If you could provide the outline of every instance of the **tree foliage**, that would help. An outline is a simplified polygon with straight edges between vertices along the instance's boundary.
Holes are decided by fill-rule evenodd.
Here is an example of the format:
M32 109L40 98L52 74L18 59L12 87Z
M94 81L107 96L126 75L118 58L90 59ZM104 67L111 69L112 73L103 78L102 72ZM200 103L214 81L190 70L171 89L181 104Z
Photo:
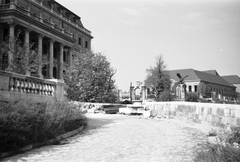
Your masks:
M65 81L68 86L67 93L67 97L72 100L88 102L115 102L117 99L117 93L115 83L113 77L116 72L111 66L109 60L108 62L107 57L100 53L96 53L83 51L78 55L73 57L72 70L67 72L64 77Z
M166 70L166 66L164 62L163 57L164 56L160 55L156 57L156 64L153 66L149 66L151 67L146 70L147 75L144 83L152 89L155 96L155 99L158 101L163 101L172 100L170 89L171 89L171 82L170 77Z
M43 55L45 56L40 57L38 54L37 49L32 49L32 48L34 44L23 44L19 38L19 35L21 31L18 31L17 36L18 37L11 38L9 35L6 39L0 46L1 50L0 54L0 58L2 58L2 69L11 72L13 72L21 74L32 73L36 73L39 69L40 65L43 66L47 64L48 62L47 56ZM9 62L8 59L11 53L13 57Z

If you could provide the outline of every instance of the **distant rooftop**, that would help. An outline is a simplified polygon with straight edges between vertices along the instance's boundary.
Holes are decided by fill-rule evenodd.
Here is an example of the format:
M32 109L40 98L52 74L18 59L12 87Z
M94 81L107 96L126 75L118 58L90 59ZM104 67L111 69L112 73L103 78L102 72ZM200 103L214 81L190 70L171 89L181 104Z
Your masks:
M174 80L178 81L179 79L177 75L178 72L181 76L182 77L184 77L188 75L189 76L185 78L185 81L201 81L223 85L233 87L232 83L229 82L224 79L220 76L218 74L216 70L210 70L206 72L194 70L195 69L182 69L178 70L172 70L168 71L170 75L170 78Z
M229 75L227 76L222 76L222 78L223 78L227 81L232 84L240 84L240 77L237 75Z

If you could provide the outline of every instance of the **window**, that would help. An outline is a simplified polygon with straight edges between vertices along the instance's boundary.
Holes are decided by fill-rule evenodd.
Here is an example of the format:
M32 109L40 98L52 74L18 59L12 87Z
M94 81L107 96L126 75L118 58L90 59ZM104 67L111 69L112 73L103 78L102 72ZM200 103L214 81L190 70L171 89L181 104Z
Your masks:
M85 41L85 48L88 48L88 41Z
M82 41L81 37L79 37L78 42L79 45L83 44L80 42Z
M54 58L57 59L57 50L58 49L54 48Z
M5 0L5 4L9 4L10 2L10 0Z
M67 52L65 50L63 53L63 61L66 62L67 62Z
M195 92L197 92L197 85L194 86Z
M189 92L192 92L192 86L189 86Z

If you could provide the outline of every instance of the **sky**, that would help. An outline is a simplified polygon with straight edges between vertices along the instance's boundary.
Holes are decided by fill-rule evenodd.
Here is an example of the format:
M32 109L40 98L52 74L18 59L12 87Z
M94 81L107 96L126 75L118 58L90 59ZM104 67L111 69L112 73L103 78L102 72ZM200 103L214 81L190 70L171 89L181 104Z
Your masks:
M240 0L55 0L76 14L80 16L84 27L91 31L94 38L92 40L92 50L95 52L100 52L107 56L113 68L117 70L115 77L117 87L124 91L128 91L130 82L136 83L137 80L144 81L146 77L146 70L151 66L155 66L157 56L162 55L164 62L167 66L167 70L186 69L190 68L201 71L208 70L216 70L221 75L236 75L240 76Z

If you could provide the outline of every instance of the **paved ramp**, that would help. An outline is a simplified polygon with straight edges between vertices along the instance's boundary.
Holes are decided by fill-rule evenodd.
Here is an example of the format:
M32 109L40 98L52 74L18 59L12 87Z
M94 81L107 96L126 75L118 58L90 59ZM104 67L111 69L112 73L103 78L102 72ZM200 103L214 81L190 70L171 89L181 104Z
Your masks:
M200 144L206 142L206 135L194 124L189 123L172 119L162 119L158 120L154 119L145 119L138 116L127 116L115 114L111 115L103 114L88 114L90 119L88 127L80 134L70 138L62 145L53 145L35 149L26 153L5 159L3 161L16 162L76 162L179 162L186 161L193 162L194 153L200 146Z

